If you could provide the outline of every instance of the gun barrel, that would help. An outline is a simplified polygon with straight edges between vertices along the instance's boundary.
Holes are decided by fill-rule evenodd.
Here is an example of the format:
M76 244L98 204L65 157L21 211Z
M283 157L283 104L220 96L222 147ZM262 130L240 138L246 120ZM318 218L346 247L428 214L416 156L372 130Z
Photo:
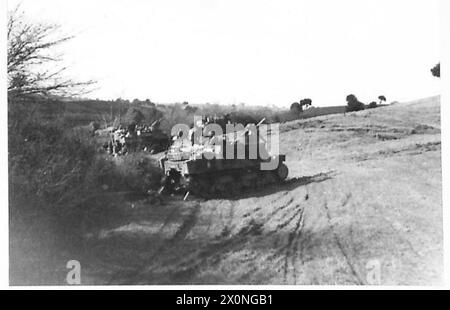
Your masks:
M265 117L259 122L258 123L256 126L257 127L261 125L266 119Z

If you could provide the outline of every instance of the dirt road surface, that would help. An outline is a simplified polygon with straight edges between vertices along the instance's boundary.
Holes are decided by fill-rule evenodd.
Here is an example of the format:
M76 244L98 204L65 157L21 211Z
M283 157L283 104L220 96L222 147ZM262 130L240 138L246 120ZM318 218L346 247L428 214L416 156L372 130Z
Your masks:
M331 284L355 285L364 284L403 285L428 285L441 283L443 251L441 175L440 101L438 97L409 103L402 103L356 113L323 116L281 125L281 151L287 154L287 164L290 170L288 181L280 186L272 186L260 191L243 194L230 200L203 200L191 197L184 203L178 198L170 198L162 205L146 200L118 198L113 201L126 211L127 216L91 231L86 236L86 250L79 259L82 267L82 284Z

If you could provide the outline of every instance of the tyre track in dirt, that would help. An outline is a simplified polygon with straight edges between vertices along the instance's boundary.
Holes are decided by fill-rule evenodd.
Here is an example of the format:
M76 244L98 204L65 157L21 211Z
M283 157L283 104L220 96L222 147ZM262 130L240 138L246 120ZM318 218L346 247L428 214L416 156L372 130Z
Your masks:
M297 278L296 263L297 253L299 238L301 238L301 231L303 226L304 216L303 218L304 209L300 209L293 217L298 217L296 224L294 228L288 236L287 243L285 247L286 249L284 269L284 280L286 284L296 284ZM292 283L289 283L288 274L292 276L293 280ZM293 273L288 273L289 269L289 261Z
M167 245L162 245L164 246L158 250L160 251L156 251L155 255L156 255L164 251L166 248L173 247L176 243L181 241L195 225L196 224L201 206L200 204L195 204L195 205L190 213L183 222L172 238L168 241Z
M215 266L220 263L223 255L231 251L238 251L245 248L246 244L251 243L253 238L261 234L261 228L263 225L252 220L247 226L242 228L238 233L230 236L222 236L210 241L196 251L189 257L180 260L170 268L169 272L173 280L177 283L183 283L190 282L204 270ZM253 261L255 258L245 258L249 261ZM245 259L241 259L241 263L245 262Z
M235 253L245 249L251 244L256 245L265 239L273 238L273 247L276 253L266 258L264 265L281 264L283 283L290 284L302 283L308 281L299 277L299 272L302 267L305 254L314 255L314 253L307 253L308 235L304 237L302 233L306 216L304 211L310 204L310 194L317 197L322 191L322 185L316 185L310 189L306 184L300 191L284 191L268 201L263 199L251 199L251 203L238 201L223 200L199 202L187 216L173 236L162 246L156 250L151 260L163 261L170 267L164 267L165 274L169 276L171 283L186 283L198 277L202 270L212 269L220 264L227 253ZM196 225L199 215L208 221L204 228L205 234L216 235L215 239L207 239L199 245L200 247L183 256L175 255L177 248ZM331 211L325 202L326 218L332 230L334 241L355 280L359 284L364 283L359 276L348 252L340 240L338 235L333 228ZM135 276L125 282L134 283L147 283L154 273L160 271L161 265L152 263L152 265L137 271ZM252 281L252 271L256 272L261 267L253 263L256 256L236 258L240 264L248 264L247 271L240 276L240 281ZM341 204L344 208L351 199L351 195L346 195ZM328 194L324 195L326 199L335 199ZM197 235L202 233L197 226ZM246 208L248 211L239 211Z
M346 263L357 284L362 285L364 284L364 282L359 274L355 265L348 252L343 245L338 235L335 230L334 225L332 222L332 218L328 204L326 200L323 204L323 208L326 210L326 214L329 225L332 231L335 242L345 260ZM340 205L344 208L348 203L352 195L350 193L346 195L344 200Z
M294 231L289 237L287 241L289 244L284 246L282 252L286 253L290 257L296 252L297 248L293 241L298 238L296 235L300 227L303 209L297 204L293 204L294 198L287 194L290 192L284 192L278 198L271 201L277 206L274 210L267 214L262 205L256 204L250 208L249 212L236 213L235 210L237 203L226 201L214 202L214 206L208 214L202 214L210 219L209 227L212 223L211 218L215 219L214 227L216 231L220 229L221 233L214 239L208 241L203 245L185 257L173 262L173 264L168 271L178 283L183 283L184 281L191 280L203 270L214 266L220 263L224 255L245 249L248 244L258 244L261 240L266 238L277 231L282 230L288 225L297 219L297 223ZM255 259L254 255L252 256L239 258L240 264L249 264L247 272L240 277L241 281L247 279L251 279L251 270L255 270L259 267L253 263ZM279 223L277 228L273 231L265 232L265 224L276 218L275 222ZM282 201L284 197L288 197L288 201ZM205 206L202 209L204 212L207 208ZM219 208L220 212L213 212ZM252 217L248 219L250 212ZM150 269L145 272L148 274ZM244 218L245 222L241 222ZM238 231L233 233L233 230Z
M232 201L199 201L184 219L177 230L169 240L165 241L163 245L153 252L155 253L148 260L147 264L140 269L126 275L121 274L116 277L123 279L121 283L152 283L155 274L157 279L163 273L165 278L170 278L173 283L183 283L192 279L199 270L207 263L214 263L218 261L218 256L229 249L238 247L244 244L248 238L248 236L253 234L259 228L255 222L245 229L243 227L236 236L230 236L233 224L234 215L234 211L236 203ZM206 235L212 227L215 231L210 233L217 235L214 240L198 241L198 247L183 249L184 243L191 241L186 240L187 236L191 234L197 235ZM207 223L202 226L197 225L200 216ZM185 252L185 255L179 255Z
M149 267L147 261L143 262L141 266L131 271L120 271L112 275L107 284L114 284L118 281L122 284L135 283L140 280L141 275L147 273L149 269L155 268L155 262L159 262L160 260L164 260L165 257L171 249L175 248L178 243L182 241L192 228L195 226L201 206L198 202L192 208L192 209L170 239L164 242L158 247L157 247L147 260L153 264ZM157 234L161 234L164 229L168 226L169 222L173 219L174 215L177 211L175 206L173 211L169 213Z
M263 232L262 236L257 236L253 242L257 244L272 239L271 248L275 252L266 257L265 265L274 267L281 264L281 276L285 278L285 283L291 283L296 281L296 274L293 280L287 278L291 270L295 270L295 267L298 254L298 242L301 238L301 231L303 226L304 216L304 207L298 196L291 192L284 192L276 199L272 199L266 210L262 210L258 218L263 223L261 228Z

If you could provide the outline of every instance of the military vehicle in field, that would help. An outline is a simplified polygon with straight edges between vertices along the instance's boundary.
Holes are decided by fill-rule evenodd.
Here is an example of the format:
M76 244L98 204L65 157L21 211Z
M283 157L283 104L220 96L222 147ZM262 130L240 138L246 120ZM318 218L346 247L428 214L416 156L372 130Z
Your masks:
M164 171L163 185L161 192L183 192L206 198L221 197L231 197L236 194L245 191L259 188L284 181L288 174L288 167L284 164L285 155L267 153L266 143L259 136L255 139L250 139L250 132L244 129L243 131L228 133L220 136L208 137L201 144L185 137L177 137L160 162L161 167ZM262 169L263 165L272 162L277 164L269 170ZM252 144L258 156L251 155ZM239 149L246 151L240 156L237 154ZM226 155L229 150L233 155L231 159Z
M149 126L145 125L129 125L128 128L120 127L116 129L112 128L108 129L110 138L104 144L104 148L110 155L123 155L130 153L142 151L146 151L152 154L161 152L166 150L170 144L170 138L159 127L159 119Z
M149 152L153 154L154 153L158 153L166 150L170 144L170 138L156 125L159 124L159 120L153 123L150 127L146 127L138 131L137 140L138 147L140 150L144 150Z

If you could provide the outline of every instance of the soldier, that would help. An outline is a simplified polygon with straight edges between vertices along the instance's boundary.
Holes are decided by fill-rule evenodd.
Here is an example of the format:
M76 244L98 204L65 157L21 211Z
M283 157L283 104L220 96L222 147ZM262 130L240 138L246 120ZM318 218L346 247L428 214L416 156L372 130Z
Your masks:
M119 140L116 140L114 146L114 153L115 155L119 155L122 148L122 146Z
M189 130L189 140L190 140L192 145L200 145L202 141L203 127L203 126L201 123L200 126L194 125L194 127Z
M108 152L111 156L113 153L113 143L111 139L108 141Z

